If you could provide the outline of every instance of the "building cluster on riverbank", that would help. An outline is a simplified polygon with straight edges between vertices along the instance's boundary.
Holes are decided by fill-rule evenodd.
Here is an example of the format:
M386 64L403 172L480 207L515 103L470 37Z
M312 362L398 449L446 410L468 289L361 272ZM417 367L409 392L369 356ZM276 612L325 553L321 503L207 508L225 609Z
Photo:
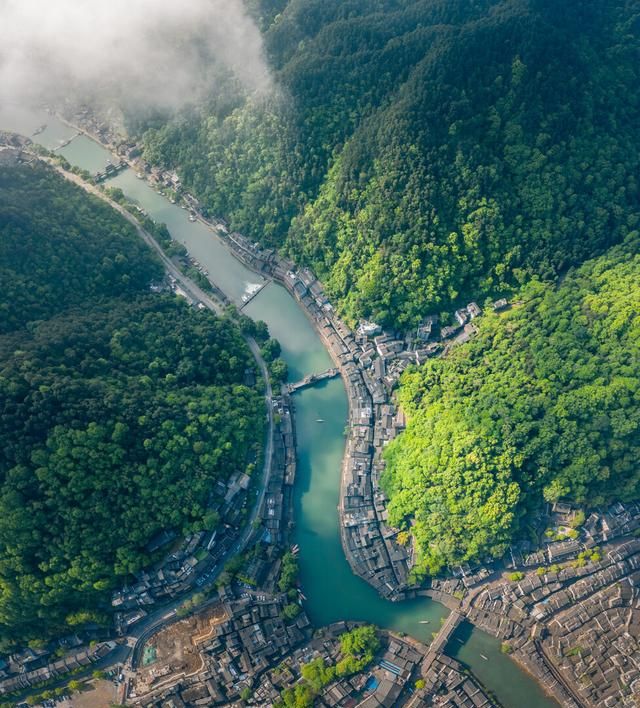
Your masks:
M380 453L385 443L402 429L403 423L390 399L390 387L385 381L386 367L374 366L367 339L355 335L335 314L324 293L320 284L309 270L297 272L288 267L282 282L304 308L342 373L349 402L349 433L343 465L340 511L343 545L348 559L354 572L369 581L381 595L392 599L405 584L408 571L408 555L405 549L395 542L396 533L385 525L385 500L379 487ZM395 361L403 343L384 335L378 335L376 345L384 355L377 361L388 362ZM397 371L396 376L410 361L406 358ZM278 264L280 269L291 264Z
M274 445L271 472L260 513L260 517L264 531L262 541L282 548L287 544L289 525L293 518L293 485L295 480L296 462L295 431L291 398L286 394L273 399L274 414L277 418L274 433Z
M139 672L128 688L127 704L157 708L186 708L215 705L238 706L248 705L271 706L280 700L283 692L305 682L302 669L311 662L321 662L324 667L336 666L342 658L341 636L355 627L355 623L339 622L318 630L312 638L308 618L302 613L295 621L288 624L281 619L283 597L246 593L240 596L227 589L219 606L199 620L182 620L174 630L169 628L149 642L146 653L152 661ZM487 708L493 705L474 680L470 678L456 661L443 657L426 665L427 647L412 639L406 639L385 631L379 631L380 646L372 662L353 675L335 678L325 685L317 687L314 705L320 708L420 708L429 706Z
M612 708L620 706L636 706L640 693L640 539L627 535L596 550L582 552L573 560L566 559L562 565L540 566L533 571L521 572L486 583L471 592L464 604L466 616L474 624L502 640L517 660L566 706L587 706Z
M411 704L411 708L494 708L498 707L485 693L477 682L459 662L443 654L440 654L429 663L428 668L423 669L425 684L420 701Z
M381 645L373 661L362 670L348 677L339 677L322 687L314 703L319 708L351 708L357 706L364 708L391 708L408 705L415 691L415 682L421 678L420 668L425 647L411 640L406 641L382 630L379 634ZM253 696L253 701L259 705L272 705L284 689L293 687L301 681L303 667L310 662L320 660L328 667L337 665L342 658L340 639L344 633L354 628L354 623L338 622L319 631L312 641L301 647L277 667L263 676Z
M365 579L384 597L396 600L406 590L413 549L398 542L398 530L387 525L387 500L380 486L384 466L383 449L405 426L404 417L392 401L392 392L402 372L411 364L420 363L441 352L453 343L469 337L475 329L470 322L482 312L475 302L455 312L456 326L438 329L438 317L428 317L418 331L405 338L384 330L374 323L362 323L355 333L337 316L320 283L309 269L296 270L295 264L281 257L272 250L264 251L238 233L227 235L227 243L238 258L248 266L279 281L300 304L317 331L343 376L349 401L349 433L343 465L340 512L343 547L353 571Z
M345 382L350 406L349 437L343 472L341 515L343 544L353 570L366 579L385 597L394 597L405 584L408 570L408 552L395 542L396 532L384 527L384 499L378 485L381 463L380 453L385 443L402 429L403 421L390 400L390 391L403 369L416 359L415 353L405 353L405 343L382 333L373 344L367 338L357 337L336 315L319 282L308 268L296 273L293 263L282 258L273 251L263 251L239 233L226 234L226 241L237 257L249 267L275 279L285 286L302 307L327 347ZM382 355L383 366L372 364L379 351Z
M180 540L175 533L164 531L151 540L146 549L150 555L157 555L164 549L169 549L157 564L135 574L135 581L112 595L112 606L116 611L115 618L116 632L124 636L134 625L145 617L151 607L183 595L207 583L236 544L243 529L246 509L249 501L251 478L240 470L225 483L217 482L210 509L219 513L221 522L214 531L196 533ZM286 546L288 526L292 516L292 487L295 477L295 437L290 398L282 395L272 401L277 420L274 432L274 443L271 473L259 514L263 532L259 540L279 548Z
M129 705L175 707L190 706L231 705L238 700L244 689L251 689L257 677L277 665L311 637L311 625L303 611L292 621L283 620L283 612L288 600L286 595L257 594L252 592L236 593L230 587L220 591L220 603L215 609L219 611L209 623L190 625L188 620L183 620L184 627L169 627L156 634L149 642L145 652L148 662L139 669L129 687L127 701Z
M160 534L148 544L147 551L155 555L167 546L170 550L155 566L142 570L135 574L134 582L115 592L112 597L112 607L116 610L115 618L116 632L125 636L133 626L147 615L149 608L185 594L204 583L209 575L237 542L242 527L222 523L214 532L199 532L178 540L175 534L167 532ZM237 515L246 498L249 480L236 476L217 490L223 501L216 506L224 513L225 508L233 516Z

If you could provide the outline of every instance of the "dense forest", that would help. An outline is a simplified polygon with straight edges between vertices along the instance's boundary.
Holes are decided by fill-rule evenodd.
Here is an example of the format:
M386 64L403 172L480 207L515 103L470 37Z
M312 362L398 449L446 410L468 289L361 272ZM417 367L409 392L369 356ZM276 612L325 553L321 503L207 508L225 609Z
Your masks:
M150 161L178 167L186 185L198 195L210 212L227 217L233 226L315 268L349 321L365 316L404 328L465 298L515 291L532 275L550 279L619 242L639 223L637 170L640 166L637 127L640 94L639 9L638 1L474 0L254 0L248 3L264 31L266 49L278 89L269 97L244 96L220 89L205 107L191 110L145 133L145 155Z
M409 417L408 429L387 448L383 486L390 497L389 514L392 523L411 530L417 545L420 572L437 573L447 564L490 556L500 557L516 533L525 531L530 517L545 501L568 499L589 507L639 497L640 477L640 234L632 231L624 243L570 273L557 288L533 280L522 291L523 302L501 315L491 313L481 317L479 334L471 343L404 375L399 398Z
M0 221L2 274L0 356L0 638L2 645L42 637L91 620L100 620L109 603L109 591L151 560L144 547L162 528L183 533L216 527L218 517L210 508L212 487L238 470L251 468L261 447L264 416L260 390L244 385L247 369L258 370L237 326L206 311L196 311L172 296L149 294L149 282L162 273L159 264L121 216L43 167L25 166L0 171Z
M87 298L141 292L152 279L162 275L161 265L151 255L130 224L118 216L102 200L86 196L66 180L54 179L48 169L0 169L0 280L2 287L0 302L0 335L24 326L27 322L44 319L70 306L83 303Z

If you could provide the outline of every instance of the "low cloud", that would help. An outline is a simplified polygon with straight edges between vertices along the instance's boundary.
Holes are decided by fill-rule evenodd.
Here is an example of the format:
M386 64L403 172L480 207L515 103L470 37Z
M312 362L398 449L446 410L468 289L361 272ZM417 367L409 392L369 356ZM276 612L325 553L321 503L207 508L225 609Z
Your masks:
M51 102L66 98L85 100L95 97L116 101L126 107L177 108L213 90L212 67L221 63L233 72L249 92L269 92L271 83L259 30L247 14L240 0L0 0L0 25L3 30L0 45L0 100L8 102Z

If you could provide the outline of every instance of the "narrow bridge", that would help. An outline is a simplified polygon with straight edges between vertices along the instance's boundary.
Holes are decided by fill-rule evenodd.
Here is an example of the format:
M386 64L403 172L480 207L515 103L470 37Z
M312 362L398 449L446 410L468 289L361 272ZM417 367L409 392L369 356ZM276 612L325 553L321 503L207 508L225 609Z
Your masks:
M422 675L426 676L433 663L444 650L447 644L455 631L464 619L464 616L456 610L452 610L448 617L431 643L422 665Z
M58 151L66 147L77 137L81 136L83 134L80 132L78 132L72 136L61 143L54 148L53 147L53 152ZM33 135L35 136L40 134L47 126L43 126L42 130L37 131Z
M323 372L316 374L310 374L306 376L300 381L286 385L286 388L289 393L292 393L313 385L322 380L336 378L340 373L338 368L331 368Z
M96 182L100 182L115 176L117 174L128 167L127 163L125 161L121 161L116 164L108 164L103 172L101 171L95 174L94 179Z

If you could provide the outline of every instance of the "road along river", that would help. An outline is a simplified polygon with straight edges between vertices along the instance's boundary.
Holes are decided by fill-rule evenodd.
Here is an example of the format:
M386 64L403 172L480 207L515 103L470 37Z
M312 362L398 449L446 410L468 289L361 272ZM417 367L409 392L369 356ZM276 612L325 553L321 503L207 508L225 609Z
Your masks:
M340 540L337 510L347 414L347 397L341 378L324 382L295 394L298 466L295 493L295 520L294 541L299 544L302 587L307 599L305 608L314 624L321 625L340 620L361 620L411 635L428 643L448 611L442 605L427 598L395 603L384 600L364 581L353 574L345 558ZM189 221L187 212L157 193L129 169L110 180L109 185L120 187L128 198L136 202L156 221L166 223L173 238L182 243L209 273L211 280L232 300L240 305L243 296L252 292L264 282L262 277L251 271L233 257L219 237L203 224ZM468 666L488 690L493 693L505 708L552 708L558 704L545 696L537 683L501 652L499 641L480 631L463 624L454 637L446 651ZM243 309L249 316L266 321L272 334L281 342L283 357L289 365L291 380L298 380L308 373L323 371L333 365L325 348L297 303L280 285L270 283ZM51 150L71 139L68 144L58 150L70 163L94 173L104 168L113 157L106 149L84 136L74 137L78 132L49 115L0 108L0 128L31 135L42 125L48 127L33 139Z

